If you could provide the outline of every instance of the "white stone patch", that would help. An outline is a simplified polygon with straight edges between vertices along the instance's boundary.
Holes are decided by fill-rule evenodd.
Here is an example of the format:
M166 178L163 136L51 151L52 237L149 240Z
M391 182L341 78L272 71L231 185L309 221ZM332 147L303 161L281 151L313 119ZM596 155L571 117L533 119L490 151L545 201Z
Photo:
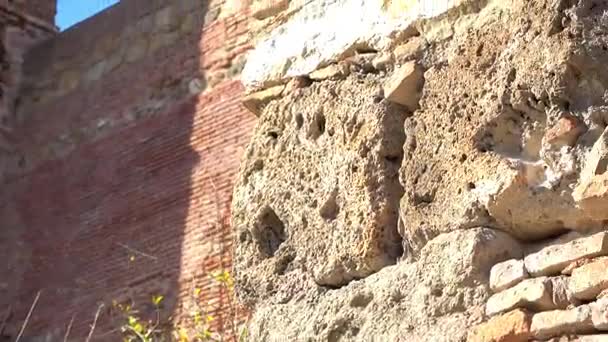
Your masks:
M265 41L261 42L249 56L241 77L242 82L249 91L257 90L291 77L306 75L318 68L336 61L347 52L357 46L382 50L389 47L396 33L406 31L416 20L438 16L464 1L444 0L399 0L386 7L384 0L328 0L326 1L314 1L307 4L286 24L275 29Z

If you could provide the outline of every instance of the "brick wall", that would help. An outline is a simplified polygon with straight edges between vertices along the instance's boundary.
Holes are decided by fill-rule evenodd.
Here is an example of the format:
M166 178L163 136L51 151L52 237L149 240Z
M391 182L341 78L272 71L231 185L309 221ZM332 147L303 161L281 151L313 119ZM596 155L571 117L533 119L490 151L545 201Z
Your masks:
M124 0L117 5L32 49L25 58L25 77L14 136L18 160L5 170L0 201L0 244L9 248L0 250L0 257L10 263L0 266L0 319L4 308L11 307L12 315L5 333L14 336L38 291L43 291L26 331L28 336L62 337L71 318L76 317L71 334L78 341L87 333L99 303L105 303L95 333L95 340L114 341L111 302L133 300L146 311L152 294L161 294L166 297L163 315L185 318L193 288L201 288L204 298L211 301L217 319L212 323L218 328L232 316L225 292L207 273L231 266L231 235L227 220L233 179L255 119L240 104L242 88L236 79L242 67L245 52L250 48L247 37L248 13L247 2L201 1Z

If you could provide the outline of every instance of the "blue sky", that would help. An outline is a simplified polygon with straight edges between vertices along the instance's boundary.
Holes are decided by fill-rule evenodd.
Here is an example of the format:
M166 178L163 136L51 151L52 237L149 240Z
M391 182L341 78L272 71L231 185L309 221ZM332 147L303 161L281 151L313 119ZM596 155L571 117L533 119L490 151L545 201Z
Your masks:
M58 0L56 22L60 29L63 30L97 13L109 6L118 2L118 0Z

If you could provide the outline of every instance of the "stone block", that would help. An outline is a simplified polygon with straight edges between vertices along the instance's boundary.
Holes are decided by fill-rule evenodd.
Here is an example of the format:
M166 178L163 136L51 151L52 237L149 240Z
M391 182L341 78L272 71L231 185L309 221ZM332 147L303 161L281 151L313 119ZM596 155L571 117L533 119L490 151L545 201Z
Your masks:
M550 279L546 277L542 277L524 280L515 286L504 291L495 294L490 297L486 304L486 314L490 316L517 308L523 308L530 309L534 311L542 311L558 309L552 298L552 288Z
M606 172L608 167L608 128L606 128L595 142L591 150L586 156L578 185L574 190L572 195L580 209L582 209L588 217L594 220L603 220L608 219L608 211L606 210L608 202L608 173Z
M393 54L396 61L402 62L418 58L423 50L425 45L425 38L418 36L412 37L406 42L398 46L393 50Z
M348 76L350 72L348 64L344 63L339 63L337 64L333 64L323 68L314 71L307 76L311 79L317 81L328 79L342 79Z
M402 240L397 231L397 206L403 191L399 184L398 172L404 144L403 122L406 114L402 109L385 101L374 101L380 85L380 81L350 77L342 81L315 82L299 91L281 96L283 85L264 99L281 97L267 104L259 118L236 184L233 197L232 222L238 241L235 252L235 265L241 269L242 278L237 275L236 282L252 301L264 298L267 290L262 286L247 287L256 284L281 282L282 275L271 271L282 267L275 266L295 257L294 267L309 273L317 284L332 286L344 285L355 279L364 278L397 261L403 252ZM258 104L266 102L258 97L247 105L257 111Z
M391 76L386 82L384 86L384 96L390 101L403 105L413 112L418 108L418 103L421 96L421 92L424 81L422 68L414 62L408 62L395 70Z
M265 105L272 100L280 97L285 87L284 85L279 85L245 96L242 101L243 105L254 114L259 117Z
M490 287L495 292L499 292L515 285L528 277L528 273L525 269L523 260L511 259L497 264L491 269L490 276Z
M477 326L470 331L467 341L470 342L520 342L528 341L531 336L530 330L531 322L531 314L524 310L520 309L516 309L507 313L492 318L488 321Z
M592 319L593 325L596 329L604 331L608 331L608 298L602 298L590 304L592 311Z
M594 220L604 220L608 219L608 173L604 173L599 175L593 175L589 180L578 185L573 192L573 197L577 203L578 207L584 211L586 216Z
M547 130L543 138L543 143L545 143L554 146L565 146L563 145L573 146L576 142L579 136L586 131L586 127L582 121L571 115L567 115L560 118L554 126Z
M385 51L394 45L395 35L389 35L388 32L402 32L415 25L418 20L426 20L438 16L464 3L447 0L432 1L438 6L427 6L422 3L399 12L397 19L389 12L384 0L336 0L334 1L308 1L285 24L275 28L250 54L242 75L242 82L249 91L262 89L283 80L293 77L307 75L321 66L337 62L356 47L361 46L379 51Z
M601 258L584 265L573 270L570 283L570 289L575 297L582 300L593 300L604 290L608 289L608 258Z
M591 262L595 261L597 259L591 258L581 258L570 263L567 267L563 269L561 273L564 275L571 275L574 269L578 268Z
M542 276L558 274L571 263L581 258L608 255L608 235L605 231L593 235L573 240L565 243L549 245L534 253L528 255L524 259L526 270L533 276Z
M546 339L551 337L555 337L568 334L573 334L593 332L594 328L592 322L592 318L591 307L587 305L583 305L569 310L555 310L537 313L532 317L531 330L533 337L540 339Z
M253 17L259 20L274 16L283 11L287 9L289 5L289 0L256 0L252 5L251 13Z

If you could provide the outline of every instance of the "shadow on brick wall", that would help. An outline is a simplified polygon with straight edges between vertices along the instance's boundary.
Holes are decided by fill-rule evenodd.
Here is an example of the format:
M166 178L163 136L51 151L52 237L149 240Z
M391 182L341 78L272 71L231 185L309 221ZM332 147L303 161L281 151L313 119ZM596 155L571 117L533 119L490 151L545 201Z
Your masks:
M0 328L5 310L4 336L11 341L16 337L36 296L40 294L21 341L62 341L71 321L70 340L83 341L99 311L91 341L118 341L120 317L112 303L132 304L143 317L155 317L151 296L162 295L162 319L188 318L194 292L199 294L201 303L208 303L214 329L230 325L236 313L227 291L210 277L210 273L230 269L232 240L228 223L230 196L241 153L247 142L255 119L240 106L241 83L229 79L239 73L246 44L246 12L220 17L218 4L199 1L126 0L32 50L26 59L26 81L20 101L18 135L23 162L8 178L0 195L0 242L6 245L7 265L0 265Z

